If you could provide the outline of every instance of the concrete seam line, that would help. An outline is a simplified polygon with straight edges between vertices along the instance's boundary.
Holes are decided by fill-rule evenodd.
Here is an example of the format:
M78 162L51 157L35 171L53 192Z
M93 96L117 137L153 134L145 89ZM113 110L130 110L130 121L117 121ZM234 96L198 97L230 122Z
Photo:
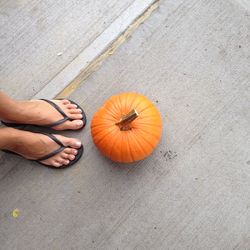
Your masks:
M150 15L159 5L160 0L136 0L99 36L81 53L66 67L57 75L42 89L33 97L34 99L45 98L62 98L71 94L91 73L95 71L108 56L112 55L117 48L128 38L141 23L147 19Z
M86 68L82 70L78 76L67 86L55 97L58 98L64 98L68 96L72 93L82 84L84 80L88 78L91 74L92 73L96 71L98 67L100 67L102 63L118 49L132 34L138 27L138 26L144 22L159 5L159 1L160 0L156 1L135 20L108 48L101 54L90 63Z

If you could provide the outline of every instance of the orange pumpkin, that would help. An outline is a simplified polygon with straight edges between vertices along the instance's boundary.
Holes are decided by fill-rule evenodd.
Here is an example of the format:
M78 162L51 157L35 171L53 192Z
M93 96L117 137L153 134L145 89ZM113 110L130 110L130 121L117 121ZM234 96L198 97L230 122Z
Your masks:
M91 132L94 143L101 152L105 156L116 162L120 162L127 163L141 160L149 156L157 145L160 139L162 130L162 123L160 114L156 108L145 96L134 93L123 93L118 95L113 96L107 100L101 108L95 113L91 123Z

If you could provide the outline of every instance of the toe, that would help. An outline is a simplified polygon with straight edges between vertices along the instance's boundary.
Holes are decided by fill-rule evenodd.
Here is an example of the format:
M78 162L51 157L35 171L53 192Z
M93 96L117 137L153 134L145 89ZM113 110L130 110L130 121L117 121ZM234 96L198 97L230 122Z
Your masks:
M52 166L57 167L61 167L63 164L61 162L55 161L52 163Z
M55 159L56 162L61 164L62 166L64 159L60 156L62 155L57 155L57 157Z
M74 121L69 121L65 122L65 125L68 125L69 128L67 129L76 130L77 130L83 127L84 122L81 120L72 120Z
M81 114L82 112L82 110L78 108L79 109L70 109L69 112L71 114Z
M55 135L63 144L66 147L71 147L72 149L76 149L80 148L82 144L80 140L74 138L70 138L58 135ZM70 149L64 149L63 153L67 152ZM71 151L73 155L73 153L75 151Z
M67 121L57 126L53 127L53 129L58 130L67 130L65 129L72 130L77 130L83 127L84 122L81 120L74 120L72 121Z
M79 114L71 114L68 116L72 119L77 120L81 120L83 117L83 115L78 113Z
M62 153L61 156L63 159L70 160L74 160L75 159L75 155L73 154Z
M66 153L65 150L60 154L63 159L69 159L69 154Z
M66 159L65 158L62 162L63 165L68 165L70 162L70 160Z
M54 160L58 163L62 165L60 166L64 165L68 165L70 161L68 160L70 159L65 159L61 157L63 156L60 155Z
M78 153L77 149L69 148L67 148L63 151L66 153L72 155L77 155L77 151Z
M81 141L77 140L79 139L69 138L67 144L67 146L69 146L76 149L80 148L82 144L81 145Z
M68 104L67 103L66 108L71 109L76 109L77 107L77 105L73 104Z
M71 154L68 155L69 158L68 159L72 161L73 160L75 159L75 155Z
M65 105L70 104L70 101L66 99L62 99L64 100L61 100L61 103Z

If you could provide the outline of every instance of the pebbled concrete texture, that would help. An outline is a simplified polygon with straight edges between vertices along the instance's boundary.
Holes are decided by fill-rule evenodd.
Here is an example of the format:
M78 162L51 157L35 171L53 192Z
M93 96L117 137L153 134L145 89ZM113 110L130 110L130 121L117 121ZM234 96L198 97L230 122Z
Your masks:
M0 183L0 240L2 249L146 249L250 249L250 142L249 138L250 132L250 99L249 70L250 66L249 9L238 1L211 1L199 0L179 1L162 1L159 9L142 25L138 29L130 39L105 61L101 68L89 77L70 97L84 108L90 121L94 113L110 95L127 91L135 91L146 95L155 103L162 115L164 123L164 131L160 144L150 158L131 165L115 164L102 157L92 143L89 125L81 132L68 132L64 134L81 138L85 147L85 154L79 163L74 167L60 171L44 168L19 158L5 155L1 158ZM11 211L16 208L20 209L20 215L16 220L10 216Z

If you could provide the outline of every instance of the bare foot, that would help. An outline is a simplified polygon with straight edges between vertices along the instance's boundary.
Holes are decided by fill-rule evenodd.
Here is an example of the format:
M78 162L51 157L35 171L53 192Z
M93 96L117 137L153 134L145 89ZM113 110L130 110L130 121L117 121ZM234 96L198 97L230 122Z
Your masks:
M9 150L17 153L27 159L34 160L38 159L54 151L60 147L60 146L47 136L42 134L25 131L9 128L12 135L13 140L9 139L4 149L8 149ZM59 167L69 165L70 161L74 160L78 152L78 150L81 146L81 142L77 139L72 138L68 138L60 135L54 135L57 139L61 141L66 148L54 156L48 159L40 162L44 164L55 167Z
M26 124L37 125L41 126L51 124L63 118L63 116L53 107L48 103L42 100L31 100L27 101L16 101L16 107L17 112L10 113L6 121L7 122ZM58 130L77 130L81 128L85 123L81 120L83 117L81 109L78 109L76 105L69 102L71 101L64 99L66 100L52 100L55 104L59 106L69 118L74 119L71 121L66 121L59 125L53 127L53 129Z

